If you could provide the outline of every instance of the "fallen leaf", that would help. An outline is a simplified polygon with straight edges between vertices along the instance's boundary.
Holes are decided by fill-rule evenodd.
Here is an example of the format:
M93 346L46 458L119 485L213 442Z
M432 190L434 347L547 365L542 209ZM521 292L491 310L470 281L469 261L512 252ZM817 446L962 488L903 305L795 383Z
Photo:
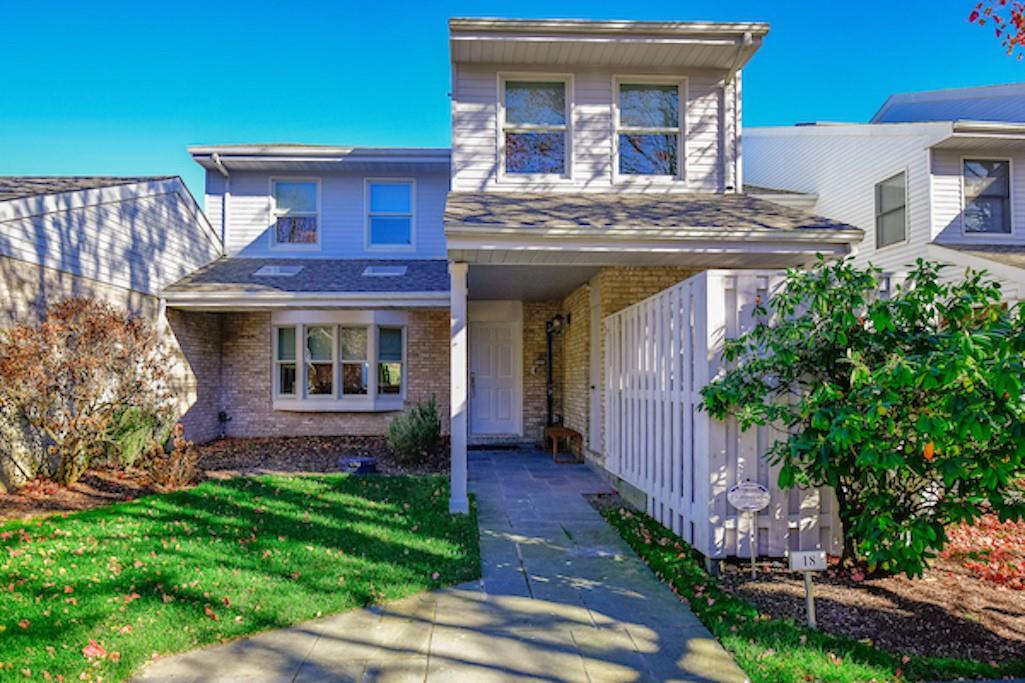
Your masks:
M209 605L204 607L204 614L211 619L215 621L219 620L218 616Z
M30 625L31 622L27 619L23 619L18 622L19 627L23 629L28 629Z
M87 646L82 649L82 653L86 658L91 659L99 657L104 657L107 653L103 647L98 644L95 640L90 640Z

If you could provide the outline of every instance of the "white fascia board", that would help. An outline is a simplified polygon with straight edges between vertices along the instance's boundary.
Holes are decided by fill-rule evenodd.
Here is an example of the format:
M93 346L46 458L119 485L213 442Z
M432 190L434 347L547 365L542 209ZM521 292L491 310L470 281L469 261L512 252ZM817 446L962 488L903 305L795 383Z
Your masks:
M933 122L871 123L826 123L811 125L765 126L743 128L743 135L751 137L810 137L821 136L825 137L836 136L897 136L922 135L931 138L942 139L952 134L954 130L954 123L949 121Z
M574 19L514 19L492 18L466 18L458 17L449 19L449 28L452 33L464 31L494 32L577 33L590 34L601 33L628 36L632 34L645 35L734 35L742 38L746 32L756 36L764 36L769 32L770 24L763 22L715 22L601 21Z
M859 242L864 238L864 231L854 228L849 230L827 229L802 229L798 230L725 228L717 229L680 227L676 228L640 227L599 229L591 229L574 226L542 228L525 228L514 226L489 226L485 229L450 223L444 227L450 250L454 242L489 242L500 241L526 247L543 244L556 240L570 244L605 243L606 247L621 248L623 242L632 243L640 241L659 242L664 245L678 243L681 249L689 249L692 242L705 242L720 243L734 241L738 243L762 242L827 243L833 244Z
M213 292L164 292L161 297L169 307L196 310L212 309L217 310L271 309L338 306L349 308L426 308L449 307L450 298L448 292L250 292L225 290Z

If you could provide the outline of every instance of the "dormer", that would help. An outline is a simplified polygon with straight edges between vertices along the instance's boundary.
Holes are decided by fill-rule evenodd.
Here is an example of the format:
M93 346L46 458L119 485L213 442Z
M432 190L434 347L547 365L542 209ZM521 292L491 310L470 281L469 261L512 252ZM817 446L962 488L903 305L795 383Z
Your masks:
M452 187L453 191L682 192L731 193L741 190L741 69L757 50L769 27L761 23L657 22L554 20L455 19L450 21L450 47L453 82L452 103Z

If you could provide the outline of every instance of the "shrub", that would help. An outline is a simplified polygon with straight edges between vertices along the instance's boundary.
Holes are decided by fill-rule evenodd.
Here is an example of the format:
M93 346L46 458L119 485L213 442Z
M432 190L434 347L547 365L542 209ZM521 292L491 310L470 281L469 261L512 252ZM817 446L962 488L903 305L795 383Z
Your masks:
M150 442L150 449L147 464L153 482L162 489L169 490L177 489L196 483L199 477L198 463L199 455L194 443L184 438L184 429L179 422L173 427L170 448L166 449L157 441Z
M22 416L45 440L49 457L44 465L45 472L66 484L74 483L96 458L110 452L117 418L133 407L145 414L166 415L171 407L165 371L169 363L151 327L108 305L87 298L72 298L49 307L44 321L36 325L22 324L7 330L0 342L0 404L12 414Z
M171 438L172 432L163 416L146 412L138 408L133 407L125 410L115 418L111 441L110 457L120 466L129 467L135 464L146 456L153 442L164 444Z
M844 535L844 560L886 571L918 576L947 542L947 527L956 522L973 522L989 511L1002 520L1023 518L1025 502L1013 483L1025 473L1025 363L1025 329L1021 307L1010 310L999 305L999 285L970 270L963 279L950 284L940 280L940 266L919 260L906 280L889 298L879 296L878 269L855 269L847 260L830 265L821 260L812 270L788 272L784 289L756 308L757 324L747 333L725 345L726 372L703 389L704 406L716 419L735 415L741 428L770 424L790 435L771 446L767 456L780 466L779 482L782 487L827 485L835 489Z
M433 395L428 401L419 403L406 414L398 416L389 424L388 443L402 462L410 463L435 454L441 443L441 422L437 407L436 399Z

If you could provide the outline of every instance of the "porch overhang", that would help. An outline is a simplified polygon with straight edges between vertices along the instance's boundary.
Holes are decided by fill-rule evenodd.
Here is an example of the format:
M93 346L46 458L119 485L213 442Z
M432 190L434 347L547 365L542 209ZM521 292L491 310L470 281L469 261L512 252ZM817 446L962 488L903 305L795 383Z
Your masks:
M238 291L216 292L164 292L162 298L168 307L177 309L214 312L271 310L293 308L310 308L323 309L328 308L385 309L432 308L449 308L450 299L447 292L297 292L293 293Z

